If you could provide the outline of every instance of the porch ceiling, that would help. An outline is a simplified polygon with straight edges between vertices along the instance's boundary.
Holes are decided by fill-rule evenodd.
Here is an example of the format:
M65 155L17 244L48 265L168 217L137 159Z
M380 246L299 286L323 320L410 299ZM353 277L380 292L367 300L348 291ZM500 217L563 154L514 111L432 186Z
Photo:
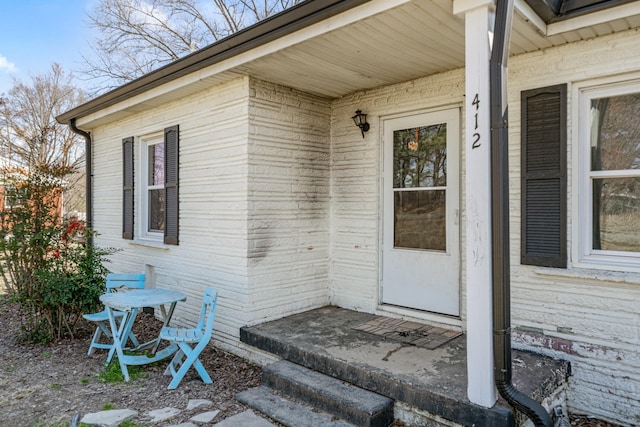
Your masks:
M288 47L237 67L236 71L262 79L326 97L335 98L357 91L409 80L423 76L463 67L465 55L464 40L464 17L453 15L453 0L415 0L332 31ZM549 36L543 34L544 28L531 17L538 17L521 1L514 15L510 54L515 55L626 30L640 26L640 15L630 16Z
M287 48L268 56L259 59L240 67L240 71L272 82L279 83L324 96L339 97L352 92L407 80L464 66L465 51L464 44L464 18L452 15L452 0L423 0L408 3Z

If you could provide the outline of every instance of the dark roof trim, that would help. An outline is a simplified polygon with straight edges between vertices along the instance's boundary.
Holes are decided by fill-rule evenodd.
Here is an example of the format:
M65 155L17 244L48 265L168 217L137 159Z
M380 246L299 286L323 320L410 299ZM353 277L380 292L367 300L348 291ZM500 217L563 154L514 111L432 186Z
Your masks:
M527 3L547 24L568 19L631 2L636 0L526 0Z
M370 0L307 0L293 7L244 29L210 45L119 87L56 117L57 122L66 123L73 119L83 117L166 83L175 79L255 48L365 3Z

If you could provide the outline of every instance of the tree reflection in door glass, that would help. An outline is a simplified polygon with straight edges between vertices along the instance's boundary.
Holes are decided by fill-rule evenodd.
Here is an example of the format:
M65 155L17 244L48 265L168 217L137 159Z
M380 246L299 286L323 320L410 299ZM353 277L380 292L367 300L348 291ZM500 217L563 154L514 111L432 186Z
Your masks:
M394 203L394 247L403 248L446 251L446 190L447 180L446 123L437 124L393 131L393 181Z
M393 167L394 171L394 188L416 188L446 186L446 123L439 124L394 131Z

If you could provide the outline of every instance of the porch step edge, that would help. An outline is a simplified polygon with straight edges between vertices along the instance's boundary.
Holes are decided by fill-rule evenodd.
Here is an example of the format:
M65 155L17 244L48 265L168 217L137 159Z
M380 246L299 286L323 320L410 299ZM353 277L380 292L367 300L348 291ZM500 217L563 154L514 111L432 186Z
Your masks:
M362 427L386 427L393 422L394 414L394 401L389 398L361 388L349 383L285 360L281 360L267 366L263 369L262 384L272 388L279 392L319 409L330 413L342 419Z
M296 401L291 400L281 395L271 388L262 385L260 386L246 390L237 394L236 399L242 403L256 410L287 427L315 427L319 426L334 427L358 427L343 420L338 420L332 415Z
M406 384L383 373L375 372L361 366L350 364L323 352L318 352L297 343L279 339L272 331L264 331L260 326L245 326L240 329L240 340L244 343L275 355L291 362L350 383L356 386L390 398L460 425L470 425L500 427L511 427L515 426L513 410L507 406L503 406L500 402L492 408L484 408L453 396L442 394L432 390L419 388L411 384Z

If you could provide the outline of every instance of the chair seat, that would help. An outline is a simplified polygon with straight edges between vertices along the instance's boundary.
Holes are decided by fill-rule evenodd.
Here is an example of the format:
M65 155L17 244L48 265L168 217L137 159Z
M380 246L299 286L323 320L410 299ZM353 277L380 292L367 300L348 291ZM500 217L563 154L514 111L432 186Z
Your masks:
M160 334L160 338L164 340L175 342L194 343L199 342L202 338L204 334L202 330L193 328L184 328L166 327L162 327Z
M95 313L85 314L84 313L83 318L89 321L94 322L99 322L108 321L108 314L106 310L103 310L103 311ZM118 311L114 311L114 317L122 318L120 317L122 317L124 313Z

